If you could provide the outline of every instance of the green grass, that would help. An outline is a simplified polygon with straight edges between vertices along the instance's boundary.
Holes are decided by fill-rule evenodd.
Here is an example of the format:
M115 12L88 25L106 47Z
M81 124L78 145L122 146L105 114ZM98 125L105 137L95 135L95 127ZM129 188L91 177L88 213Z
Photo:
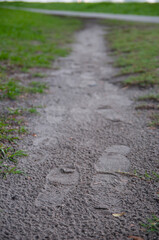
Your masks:
M159 181L159 174L158 173L153 171L150 173L149 174L146 170L145 173L142 175L138 173L137 172L135 169L134 173L136 176L144 180L149 181Z
M42 83L37 81L34 81L30 82L29 86L30 84L30 88L28 88L28 91L32 93L43 93L45 89L47 89L48 88L46 83Z
M109 40L109 45L112 51L113 55L117 56L116 63L115 61L115 66L120 68L120 75L125 76L125 80L122 84L130 86L148 87L156 85L159 85L159 65L158 58L159 46L158 42L159 38L159 30L158 25L146 24L140 24L112 21L105 21L105 24L109 25L113 28L110 31L108 38Z
M7 99L15 100L18 96L23 94L26 93L44 93L45 89L47 89L48 88L46 83L36 82L38 81L33 81L29 83L29 86L23 86L20 82L13 79L8 79L8 81L6 81L0 82L0 99L9 98Z
M153 106L152 104L145 104L145 103L140 105L135 108L137 109L139 109L142 110L140 109L153 110L151 109L156 110L156 111L150 114L151 123L150 121L149 126L152 127L159 128L159 112L158 114L159 107L159 103L158 105L159 99L159 94L157 93L149 93L151 94L147 94L142 96L137 99L140 101L153 102Z
M146 170L144 174L139 173L136 169L135 169L133 173L129 172L122 172L118 171L115 173L120 174L121 174L126 176L140 178L142 180L150 182L151 181L155 181L155 182L159 181L159 173L158 173L154 171L149 172L149 174Z
M30 108L28 110L29 113L34 114L38 114L38 112L36 108L34 107Z
M30 108L8 108L8 113L14 116L14 115L17 116L24 115L25 113L29 113L34 114L32 113L37 114L38 113L37 108L40 108L38 107L34 107Z
M21 86L18 81L11 79L6 80L8 81L0 81L0 99L8 98L13 100L17 98L16 97L23 93L25 91L25 87Z
M18 159L21 157L27 156L27 154L22 150L18 150L17 147L17 141L21 139L28 132L24 124L25 124L25 120L24 116L29 113L32 114L37 114L37 107L33 107L31 108L8 108L5 112L1 114L0 121L0 175L4 177L5 177L9 174L19 174L23 173L21 171L17 169Z
M123 81L124 85L131 86L149 87L153 86L157 84L159 84L159 80L157 75L152 73L147 73L145 74L141 74L137 76L131 76L125 80L124 79L124 83Z
M0 162L0 175L1 175L5 178L8 176L6 175L13 174L22 174L24 173L20 170L18 170L16 166L12 166L12 167L7 165Z
M6 114L1 114L0 121L0 142L4 144L19 139L19 135L22 134L26 133L27 131L25 127L25 126L22 125L23 121L24 120L20 119L14 115L9 113L4 113Z
M11 71L17 68L24 69L35 67L50 67L54 59L59 56L64 56L70 52L68 48L64 47L65 44L72 39L72 33L80 27L80 21L75 19L70 19L68 18L64 19L56 17L48 16L42 14L19 11L0 9L0 61L2 64L4 72Z
M0 145L0 175L3 177L7 177L8 174L20 174L24 173L22 171L17 169L17 164L18 158L23 157L28 155L22 150L17 150L17 151L12 147L6 147L5 145L1 144Z
M47 76L48 75L38 72L37 73L33 73L32 76L32 77L39 78L43 78Z
M20 150L16 151L12 148L10 147L6 148L2 146L1 147L0 149L1 155L2 160L7 160L15 163L16 161L17 163L17 158L23 156L27 156L27 155L24 151Z
M159 105L152 104L148 104L145 103L138 105L134 108L137 110L159 110Z
M20 95L26 92L37 93L43 93L46 88L43 83L31 83L29 88L14 79L10 79L10 75L14 73L14 72L25 71L32 68L38 67L43 68L47 68L51 67L53 60L60 56L65 56L71 50L65 47L68 42L72 39L72 35L75 30L79 29L82 23L78 20L65 18L65 19L50 16L46 16L42 14L17 11L4 9L0 9L0 78L0 98L4 98L15 99ZM44 75L39 73L35 73L33 77L43 77Z
M23 116L26 112L31 113L36 113L36 108L32 108L26 109L18 108L14 109L9 107L7 111L6 109L5 112L1 114L0 121L0 175L4 177L5 177L9 174L19 174L22 172L19 170L17 170L17 166L18 160L21 157L27 156L27 155L23 150L17 149L17 141L28 132L26 128L22 123L24 123L24 119Z
M159 232L159 218L157 216L153 215L152 218L148 219L147 218L147 223L141 224L141 226L142 226L147 230L145 231L152 232Z
M158 86L159 88L159 63L158 58L159 46L158 42L159 38L159 29L157 25L153 24L144 24L114 21L104 21L104 25L105 24L111 27L108 36L108 41L112 55L116 57L114 65L119 68L119 74L115 77L122 76L123 78L122 85L132 87L138 87L141 89L148 88L146 89L151 89L149 93L138 98L138 100L143 101L153 101L153 105L151 104L143 104L136 107L136 109L153 110L153 113L149 114L151 121L150 126L155 127L159 127L159 115L158 113L159 107L156 102L159 102ZM155 92L157 93L153 93L152 88L155 87Z
M151 120L150 126L159 127L159 113L155 113L151 115L151 116L152 122Z
M16 80L9 77L15 72L23 71L25 72L32 68L47 68L51 67L53 60L60 56L64 57L71 50L67 47L66 49L66 44L72 40L72 35L75 30L79 29L81 23L79 20L66 18L64 19L56 17L48 16L42 14L11 10L3 9L0 8L0 75L0 98L4 98L15 99L20 95L27 92L36 93L43 93L46 88L45 84L35 83L31 83L29 87L25 86ZM43 73L34 73L32 77L44 77Z
M138 100L143 101L149 101L150 100L155 102L159 102L159 94L155 94L151 93L150 94L144 95L138 98Z
M37 3L14 2L11 2L7 3L5 2L0 4L2 6L12 6L25 7L38 8L56 10L63 10L89 12L95 12L110 13L131 14L142 15L146 15L159 16L159 3L152 3L154 4L146 3L111 3L107 2L93 3Z

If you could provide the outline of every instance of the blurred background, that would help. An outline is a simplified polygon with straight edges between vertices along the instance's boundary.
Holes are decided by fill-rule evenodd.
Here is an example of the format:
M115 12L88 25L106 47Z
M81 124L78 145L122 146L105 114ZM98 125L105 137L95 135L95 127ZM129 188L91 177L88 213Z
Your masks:
M85 3L94 2L147 2L152 3L159 2L159 0L101 0L103 1L99 0L21 0L21 2L41 2L45 3L50 2L87 2ZM0 0L0 2L14 2L14 0L10 0L6 1L4 0Z

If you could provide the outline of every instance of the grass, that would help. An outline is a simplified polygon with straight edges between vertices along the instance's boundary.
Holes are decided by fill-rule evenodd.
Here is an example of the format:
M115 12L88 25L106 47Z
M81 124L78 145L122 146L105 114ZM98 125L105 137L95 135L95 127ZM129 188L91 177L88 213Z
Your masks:
M138 105L134 108L137 110L159 110L159 105L151 104L147 104L143 103L143 104Z
M65 10L74 11L91 12L112 13L129 14L144 15L159 16L159 3L112 3L108 2L92 3L56 3L58 2L52 3L42 3L36 2L36 3L16 2L11 2L7 3L3 1L0 5L3 6L10 6L25 7L38 8L56 10Z
M8 81L1 81L0 84L0 99L8 98L13 100L17 98L16 97L25 92L25 87L21 85L20 85L18 81L11 79L6 80Z
M22 123L24 124L24 120L21 114L20 118L13 113L6 112L3 114L1 114L0 121L0 142L4 144L6 144L19 139L19 135L27 133L27 131L24 125L22 125Z
M153 115L152 112L150 117L152 121L149 126L155 127L159 127L159 120L157 111L159 110L157 103L159 102L159 96L158 92L159 84L159 66L158 57L159 47L158 43L159 35L159 29L157 25L153 24L134 23L114 21L102 21L107 25L111 27L108 36L108 41L110 48L110 54L116 57L115 64L114 62L115 67L118 67L119 71L118 75L115 77L122 76L122 80L121 84L125 86L139 88L142 90L146 89L150 89L149 93L138 98L137 100L149 102L145 104L144 103L136 107L136 109L141 110L154 110ZM151 104L149 104L150 100ZM153 106L152 102L153 100Z
M68 48L64 47L64 44L68 43L72 37L72 33L80 27L80 21L75 19L70 19L68 18L64 19L56 17L48 16L42 14L25 12L21 11L16 11L4 9L0 9L0 36L1 34L0 43L0 62L2 63L3 69L0 71L11 71L16 68L25 69L35 67L50 67L54 59L59 56L64 56L70 52Z
M33 108L29 108L28 111L29 113L34 114L38 114L38 112L36 108L35 107Z
M6 145L0 144L0 160L1 158L0 165L0 175L6 178L8 174L20 174L24 173L20 170L18 170L16 165L17 165L18 158L23 157L28 155L23 151L21 150L17 150L17 152L14 148L8 147L4 146Z
M26 113L37 114L38 113L37 108L40 108L38 107L33 107L31 108L8 108L8 110L9 114L16 115L16 116L23 115Z
M15 163L16 161L17 163L17 158L23 156L27 156L27 155L24 151L20 150L16 151L12 148L8 147L9 148L3 147L1 144L0 150L1 154L1 158L4 160L7 160Z
M145 103L138 106L137 105L136 109L144 110L142 109L151 110L156 110L156 111L150 114L151 123L150 121L149 126L152 127L159 128L159 112L158 114L159 107L159 103L158 105L159 99L159 94L157 93L149 93L151 94L147 94L140 97L137 99L140 101L153 102L153 106L152 104L145 104Z
M1 164L3 165L1 165L0 163L1 168L0 171L0 175L1 175L5 178L8 176L6 175L13 174L22 174L24 173L20 170L18 170L16 166L11 167L6 165Z
M42 73L36 72L38 73L34 73L33 72L32 77L39 78L43 78L47 76L47 75Z
M48 88L46 83L43 83L35 81L30 82L28 87L22 85L19 81L12 79L8 79L8 81L4 82L0 82L0 99L9 98L7 99L15 100L18 96L23 94L26 93L44 93L44 90Z
M159 74L158 67L159 69L158 57L159 47L158 43L159 35L159 29L157 25L147 24L140 24L112 21L106 21L104 22L112 27L108 37L110 47L113 55L117 56L116 63L115 61L115 66L120 68L120 75L126 76L123 84L126 85L131 86L148 87L156 85L159 85Z
M18 160L21 157L27 156L27 155L23 150L19 150L18 151L16 142L23 136L28 132L26 128L22 123L24 124L24 120L23 116L27 113L36 114L37 112L36 107L26 109L22 108L8 108L8 110L3 113L0 118L0 176L1 174L4 178L5 177L9 174L18 174L23 173L19 170L17 170L17 166Z
M151 94L144 95L138 98L138 100L143 101L148 101L151 100L149 101L159 102L159 94L155 94L151 93Z
M48 88L46 83L42 83L37 81L33 81L29 83L30 87L29 89L28 87L28 91L32 93L44 93L44 90Z
M142 175L141 175L138 173L137 172L135 169L134 174L140 178L148 181L152 180L155 181L159 181L159 174L158 173L153 171L150 173L149 174L146 170L145 173Z
M79 20L66 18L64 19L56 17L48 16L41 14L35 13L31 13L4 9L0 9L0 80L0 97L14 99L25 92L42 93L46 86L39 83L31 83L31 86L28 88L25 87L19 82L15 79L9 77L15 72L23 71L25 72L29 69L37 67L43 68L47 68L51 67L52 61L61 56L65 56L71 49L64 47L72 38L72 33L76 30L81 26L81 22ZM32 77L44 77L43 73L35 73Z
M141 74L137 76L131 76L125 80L124 80L123 84L127 86L135 86L146 87L150 87L156 85L158 85L159 84L159 80L157 75L152 73L152 72L150 73Z
M47 88L44 84L36 83L35 82L30 84L30 87L26 87L15 79L9 77L14 74L13 73L21 71L21 72L25 72L33 68L47 68L51 67L52 61L61 56L65 56L71 49L64 47L72 39L72 35L75 30L79 29L81 23L79 20L66 18L64 19L50 16L46 16L42 14L25 12L21 11L17 11L5 9L0 9L0 80L0 98L4 98L15 99L20 95L27 92L36 93L43 93L43 90ZM40 73L34 73L32 77L44 77L44 74Z
M154 171L153 171L149 173L148 173L146 170L144 174L141 174L136 171L138 170L134 170L134 173L128 172L122 172L118 171L115 173L127 176L132 177L138 178L145 181L155 181L155 182L159 181L159 173L158 173Z
M155 113L151 115L151 116L152 122L151 120L150 126L157 127L159 127L159 113Z
M142 223L141 226L142 226L149 232L159 232L159 218L157 216L153 215L152 218L148 219L147 218L147 223L145 224Z

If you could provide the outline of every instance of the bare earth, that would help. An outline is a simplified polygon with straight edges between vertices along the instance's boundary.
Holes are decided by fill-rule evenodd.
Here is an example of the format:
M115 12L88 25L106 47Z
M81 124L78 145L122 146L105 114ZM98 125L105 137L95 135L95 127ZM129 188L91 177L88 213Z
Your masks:
M29 154L29 158L24 158L19 164L19 168L23 169L28 175L10 176L2 181L0 206L1 204L1 228L0 239L4 240L8 239L25 240L43 239L58 240L64 239L89 240L124 240L133 235L142 237L146 239L159 239L159 235L155 233L147 233L140 224L153 215L158 215L158 199L156 195L159 185L155 182L148 182L136 177L128 176L116 172L133 172L135 168L142 174L147 169L156 170L159 152L158 145L158 132L147 128L143 117L142 122L134 110L134 104L130 97L134 93L110 83L117 70L112 67L112 60L109 55L104 36L107 30L98 25L88 23L83 30L76 35L76 40L72 47L74 51L66 58L60 59L54 64L61 68L49 72L49 77L45 79L50 85L49 93L35 100L36 104L47 106L40 110L41 114L30 121L30 131L34 133L34 137L30 136L24 140L25 148ZM119 217L112 216L114 213L124 213Z

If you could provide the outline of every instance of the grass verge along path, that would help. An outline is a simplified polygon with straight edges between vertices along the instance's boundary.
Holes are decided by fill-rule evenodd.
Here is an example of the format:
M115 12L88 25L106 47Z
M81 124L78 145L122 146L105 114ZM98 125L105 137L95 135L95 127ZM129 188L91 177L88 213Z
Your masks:
M158 112L159 86L159 60L158 56L159 48L158 42L159 38L159 30L157 25L149 24L137 24L125 22L109 21L104 22L110 26L111 26L108 38L111 50L111 54L118 57L115 62L115 66L119 68L119 76L123 78L122 85L130 87L135 87L139 88L144 91L146 89L150 91L145 95L143 94L139 99L140 101L147 102L151 103L151 107L145 105L139 109L150 110L155 110ZM153 125L154 126L158 127L158 114L153 112ZM153 109L152 107L153 102Z
M24 151L18 148L18 141L22 139L28 132L25 125L28 116L37 113L36 106L32 106L32 102L27 99L32 99L34 94L41 94L45 92L49 86L42 80L45 76L43 72L47 68L51 67L53 60L60 56L64 56L68 54L70 50L66 45L72 41L72 34L81 26L81 22L75 19L46 16L42 14L4 9L0 9L0 89L0 109L1 113L0 120L0 175L5 177L9 174L19 174L23 172L17 168L18 159L26 154Z

